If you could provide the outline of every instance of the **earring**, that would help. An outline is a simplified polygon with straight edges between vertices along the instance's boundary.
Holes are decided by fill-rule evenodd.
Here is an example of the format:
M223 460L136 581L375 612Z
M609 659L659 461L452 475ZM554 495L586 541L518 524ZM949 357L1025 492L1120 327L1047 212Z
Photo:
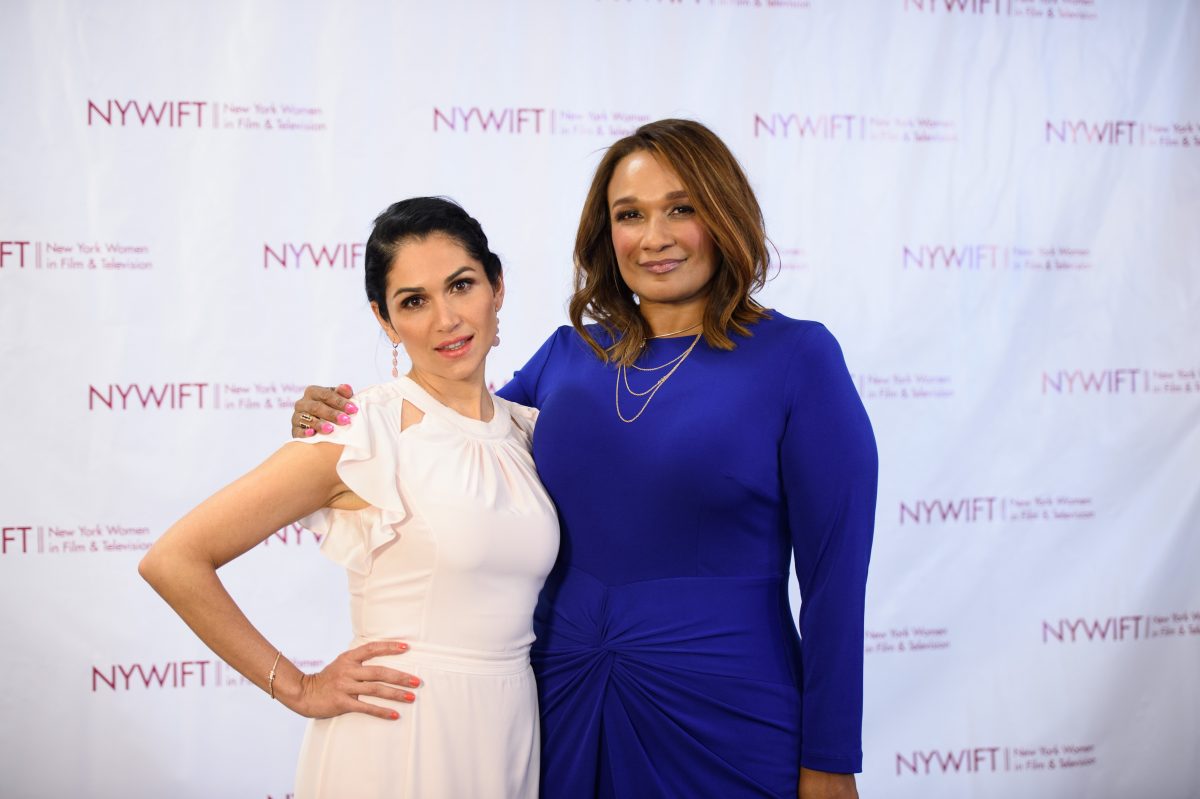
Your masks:
M500 330L499 322L499 318L497 315L497 328L496 333L493 340L492 347L498 347L500 343L500 338L499 334Z
M398 378L399 374L398 363L398 350L399 342L392 342L392 369L391 373L393 378Z

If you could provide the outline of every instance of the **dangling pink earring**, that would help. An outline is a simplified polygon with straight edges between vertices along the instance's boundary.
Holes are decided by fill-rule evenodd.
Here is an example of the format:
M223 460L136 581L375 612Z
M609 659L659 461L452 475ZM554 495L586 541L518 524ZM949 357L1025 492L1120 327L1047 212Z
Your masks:
M392 369L391 373L393 378L398 378L399 374L398 363L398 350L399 342L392 342Z
M497 329L496 334L494 338L492 346L494 347L498 347L500 343L500 339L499 332L500 329L499 324L499 318L497 315Z

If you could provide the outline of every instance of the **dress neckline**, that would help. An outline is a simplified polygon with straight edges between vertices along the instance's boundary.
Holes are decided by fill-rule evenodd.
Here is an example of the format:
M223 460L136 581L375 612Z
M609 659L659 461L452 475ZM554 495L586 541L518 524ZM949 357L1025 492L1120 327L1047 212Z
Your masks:
M409 376L405 375L398 378L396 382L404 388L402 392L419 410L428 415L432 415L447 422L470 436L478 438L502 438L508 435L512 427L512 422L508 409L501 400L492 393L493 415L491 420L485 421L473 419L462 414L444 404Z

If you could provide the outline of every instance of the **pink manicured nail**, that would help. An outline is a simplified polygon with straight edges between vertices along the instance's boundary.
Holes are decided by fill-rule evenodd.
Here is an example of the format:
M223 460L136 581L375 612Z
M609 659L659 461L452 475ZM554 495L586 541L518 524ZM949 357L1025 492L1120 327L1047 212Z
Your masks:
M347 402L344 407L346 412L350 414L354 414L358 412L358 408L353 402Z
M411 702L415 700L415 695L411 693L407 692L403 695L405 700Z
M322 422L321 427L321 432L327 434L332 433L334 429L333 425L327 422Z
M413 687L419 687L421 684L420 678L412 677L408 680L408 684Z
M394 720L398 720L399 716L398 712L392 711L391 715L391 719Z
M310 437L314 435L316 431L312 428L306 428L304 431L304 437Z
M405 651L409 648L407 644L398 641L395 645L396 649L401 651Z
M337 420L338 424L343 425L349 424L351 420L349 416L345 413L338 413Z

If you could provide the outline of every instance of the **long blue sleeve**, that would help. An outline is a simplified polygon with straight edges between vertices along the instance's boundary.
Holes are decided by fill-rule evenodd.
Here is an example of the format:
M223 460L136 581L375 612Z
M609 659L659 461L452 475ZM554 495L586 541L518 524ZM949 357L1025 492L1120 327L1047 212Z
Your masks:
M791 399L780 456L789 527L802 602L800 617L803 687L803 727L801 764L811 769L847 773L861 771L862 682L865 587L873 534L878 472L877 451L873 431L835 338L821 325L804 330L790 364L785 389ZM847 751L847 742L858 740L857 752Z

